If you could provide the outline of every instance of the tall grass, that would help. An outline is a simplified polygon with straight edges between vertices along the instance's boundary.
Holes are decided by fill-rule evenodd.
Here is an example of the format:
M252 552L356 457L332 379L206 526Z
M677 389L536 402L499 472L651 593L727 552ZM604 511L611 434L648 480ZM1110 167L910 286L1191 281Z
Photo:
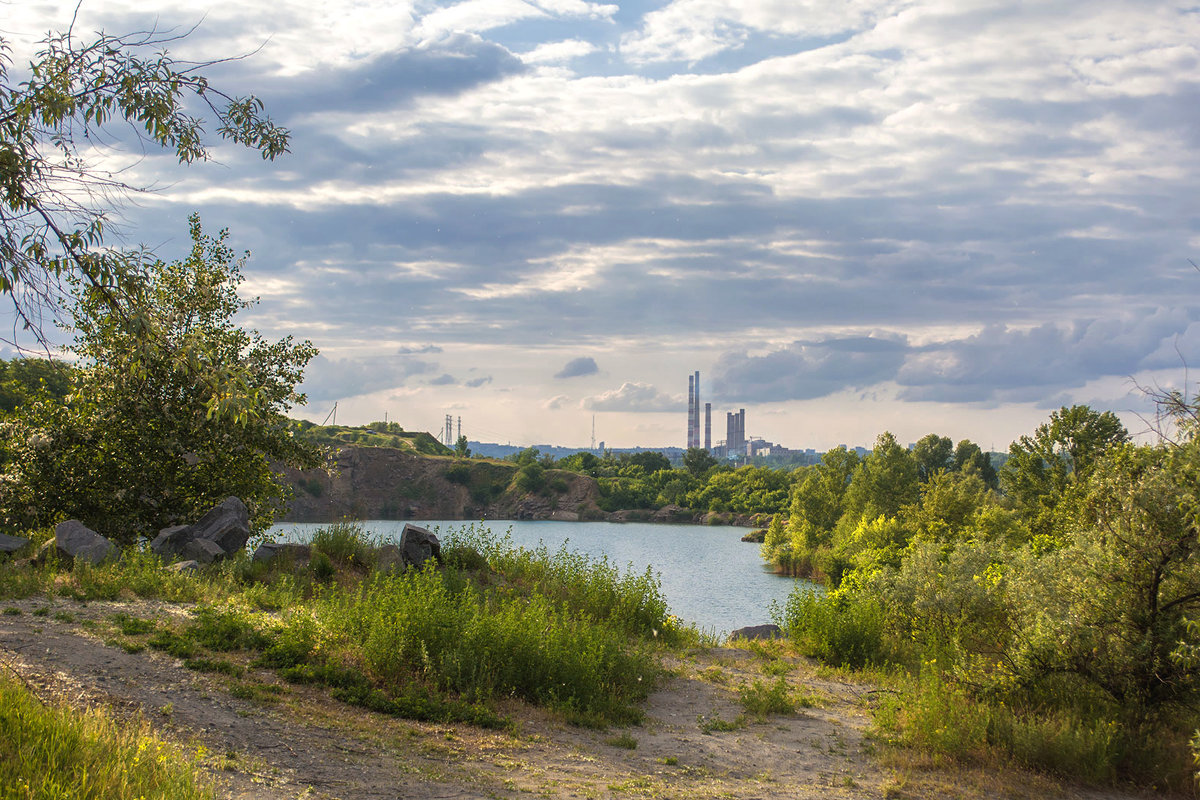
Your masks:
M210 789L196 783L197 768L193 759L179 748L162 741L150 733L147 726L118 724L99 711L76 712L65 706L44 706L10 676L0 673L0 799L34 798L84 800L197 800L214 797Z
M297 630L283 635L293 640L315 643L323 637L312 635L313 618L325 632L323 659L357 660L379 683L395 691L415 677L474 701L487 701L500 696L515 696L585 716L615 720L637 716L632 705L645 697L659 672L647 646L631 643L620 626L572 614L567 607L541 594L489 593L431 568L400 574L376 575L360 588L328 590L314 605L312 617L293 616Z
M446 535L448 545L443 545L443 554L449 550L453 558L467 558L470 552L482 554L488 567L522 592L539 595L563 605L574 614L604 621L631 636L657 638L670 644L679 642L683 631L671 616L658 579L651 567L640 573L631 570L623 572L605 557L594 559L564 547L552 553L543 544L535 548L514 547L507 536L497 539L485 527L472 525Z
M877 602L867 599L858 599L851 603L830 595L819 595L814 592L797 590L790 594L783 609L773 607L773 616L801 652L833 665L858 668L883 662L884 657L884 634L883 613Z
M1095 784L1108 784L1131 779L1143 785L1180 791L1192 789L1186 727L1161 721L1151 727L1116 717L1118 709L1101 706L1070 708L1063 704L1023 703L1015 705L1002 699L974 696L937 670L926 667L921 674L901 681L899 693L885 698L876 712L876 727L894 743L944 755L963 761L992 762L1008 760L1029 768Z

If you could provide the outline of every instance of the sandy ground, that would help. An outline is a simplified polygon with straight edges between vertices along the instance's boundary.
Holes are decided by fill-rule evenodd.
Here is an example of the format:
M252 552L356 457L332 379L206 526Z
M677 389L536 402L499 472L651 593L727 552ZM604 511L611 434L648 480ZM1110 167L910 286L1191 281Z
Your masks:
M0 615L0 669L12 669L44 699L61 699L78 706L103 705L120 717L147 719L168 738L208 751L205 763L221 798L414 798L681 798L967 798L1012 797L1117 798L1131 795L1071 789L1040 777L942 765L879 751L869 735L872 687L825 680L805 659L795 659L786 680L818 703L795 714L752 720L731 730L711 730L713 720L734 721L743 713L736 689L755 680L775 681L763 672L764 659L750 651L728 647L708 649L678 657L668 665L672 674L647 701L645 723L625 729L593 730L571 726L556 715L513 701L501 710L517 720L516 731L488 731L466 726L433 725L384 717L334 702L320 689L282 684L270 671L253 671L238 683L278 687L258 693L261 699L240 699L229 693L234 679L186 670L180 661L149 649L133 654L106 642L115 612L146 618L187 614L184 608L151 602L115 603L56 601L47 616L33 616L45 599L0 602L22 613Z

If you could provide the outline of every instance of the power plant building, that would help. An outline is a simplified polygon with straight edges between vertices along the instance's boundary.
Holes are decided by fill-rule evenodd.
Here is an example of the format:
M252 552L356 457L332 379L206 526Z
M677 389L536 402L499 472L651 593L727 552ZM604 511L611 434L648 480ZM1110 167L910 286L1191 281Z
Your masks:
M703 428L701 428L700 410L701 406L700 383L700 372L696 371L688 376L688 415L686 449L703 447L706 451L713 452L712 429L712 404L708 402L703 403ZM745 428L745 409L740 409L737 413L727 412L727 435L724 443L723 454L733 458L744 457L747 453L747 442ZM722 443L718 443L717 450L722 449Z

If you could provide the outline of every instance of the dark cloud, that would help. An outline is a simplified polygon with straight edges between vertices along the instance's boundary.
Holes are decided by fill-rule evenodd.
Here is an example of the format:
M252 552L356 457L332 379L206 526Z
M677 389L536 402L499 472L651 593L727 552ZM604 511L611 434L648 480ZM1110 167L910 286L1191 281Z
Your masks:
M365 112L403 107L421 95L450 95L524 71L524 63L503 47L470 34L457 34L434 44L387 53L341 68L326 68L305 74L300 78L270 83L261 91L273 97L273 110L282 117L339 111Z
M444 351L441 347L434 345L426 345L418 347L402 347L397 349L396 354L401 355L432 354L437 354Z
M797 342L761 356L750 356L745 352L726 352L719 357L714 368L714 391L719 398L758 402L811 399L825 396L847 389L864 388L893 378L903 363L909 348L902 336L861 336Z
M445 373L428 381L429 385L437 386L457 385L457 380L449 374Z
M559 372L553 376L557 379L563 379L593 375L598 373L599 369L594 359L590 357L578 357L568 362Z
M614 412L680 412L681 400L663 393L654 386L636 382L626 382L619 388L594 397L586 398L582 403L583 408L591 411Z
M308 395L308 405L319 405L402 385L412 376L427 374L436 369L436 364L418 359L399 357L376 357L333 359L318 355L308 365L303 383L299 388Z
M493 382L493 377L489 375L465 381L463 385L469 388L478 388L489 384Z
M1187 314L1181 310L1157 309L1121 318L1077 321L1066 324L1047 323L1027 329L992 324L972 337L925 346L914 352L895 378L903 388L900 399L957 402L1018 401L1058 405L1063 388L1084 386L1090 380L1110 376L1127 377L1143 369L1179 366L1178 355L1173 361L1169 344L1188 329Z

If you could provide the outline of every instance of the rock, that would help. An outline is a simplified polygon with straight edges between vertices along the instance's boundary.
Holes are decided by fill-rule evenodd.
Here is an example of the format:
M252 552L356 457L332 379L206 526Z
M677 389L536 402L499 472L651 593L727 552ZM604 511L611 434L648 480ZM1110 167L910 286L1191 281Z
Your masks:
M199 570L200 564L195 560L185 560L173 564L167 567L165 571L181 573L186 572L193 573Z
M193 538L185 544L181 553L185 559L193 559L205 565L226 558L227 552L215 542L207 539Z
M779 626L772 624L744 627L733 631L729 635L729 639L736 639L759 640L783 638L783 633Z
M190 526L180 525L162 529L150 544L151 551L163 558L169 558L181 555L185 546L190 539Z
M382 546L377 550L375 567L378 572L388 572L402 570L405 566L404 558L399 547L394 544L387 544Z
M225 552L231 554L243 549L250 536L248 511L242 500L232 496L227 498L208 512L192 526L195 538L208 540L214 542Z
M437 537L427 529L410 524L406 524L400 536L399 549L406 565L413 566L419 568L432 557L440 561L440 543Z
M229 497L210 510L193 525L172 526L161 530L150 545L151 551L163 558L183 557L206 563L222 559L244 548L250 535L248 512L243 502L235 497Z
M741 541L753 543L764 543L767 530L765 529L757 529L747 533L741 537Z
M54 543L59 551L60 559L64 553L73 565L74 560L82 559L96 566L107 559L119 557L119 550L111 541L88 528L79 520L69 520L56 525Z
M17 537L4 534L0 534L0 553L11 554L19 550L30 542L29 538Z
M292 565L305 565L311 560L312 554L311 546L307 544L293 543L272 543L259 544L252 557L253 562L270 562L280 558L287 559Z

